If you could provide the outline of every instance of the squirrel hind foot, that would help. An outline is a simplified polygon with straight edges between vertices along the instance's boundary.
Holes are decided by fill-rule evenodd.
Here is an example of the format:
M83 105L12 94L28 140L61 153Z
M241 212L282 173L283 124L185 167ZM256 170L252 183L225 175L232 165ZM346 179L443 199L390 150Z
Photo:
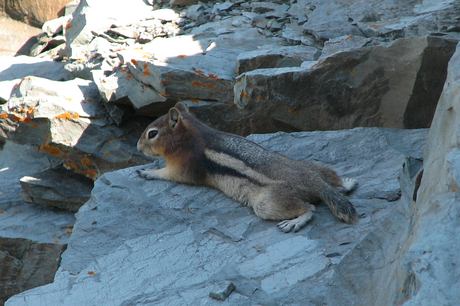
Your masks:
M299 231L301 228L305 226L308 221L312 218L313 213L314 212L310 211L308 212L303 214L296 218L289 220L285 220L277 224L278 228L285 233L287 233L291 231L292 230L295 232Z
M343 191L344 193L348 193L355 189L358 185L358 181L356 179L352 178L343 178L342 181L342 185Z

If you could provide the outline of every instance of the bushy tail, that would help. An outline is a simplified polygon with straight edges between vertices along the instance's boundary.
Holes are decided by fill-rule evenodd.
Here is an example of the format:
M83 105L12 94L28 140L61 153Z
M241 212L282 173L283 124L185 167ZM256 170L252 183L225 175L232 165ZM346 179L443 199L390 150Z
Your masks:
M338 189L331 186L326 183L323 189L322 187L322 192L321 197L323 201L325 201L328 206L334 215L345 222L348 223L354 224L358 222L359 217L353 205Z

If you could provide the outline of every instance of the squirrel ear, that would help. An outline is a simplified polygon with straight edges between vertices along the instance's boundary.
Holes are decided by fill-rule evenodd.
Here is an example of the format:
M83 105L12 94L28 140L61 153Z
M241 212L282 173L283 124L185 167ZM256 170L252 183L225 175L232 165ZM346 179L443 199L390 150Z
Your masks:
M179 110L176 108L172 108L169 110L168 117L168 122L170 126L173 130L179 121L181 117Z
M175 108L177 108L180 112L184 112L189 113L189 109L187 105L181 102L177 102L179 103L176 103Z

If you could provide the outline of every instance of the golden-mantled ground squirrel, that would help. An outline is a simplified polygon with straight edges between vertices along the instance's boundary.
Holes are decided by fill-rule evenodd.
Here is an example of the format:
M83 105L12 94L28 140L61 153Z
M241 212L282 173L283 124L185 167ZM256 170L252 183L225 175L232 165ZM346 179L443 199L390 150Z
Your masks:
M263 219L274 220L285 220L277 225L283 232L297 231L305 225L311 218L315 208L312 204L324 200L335 216L348 223L357 223L358 216L354 207L343 193L347 193L357 186L357 181L353 179L341 179L334 170L311 162L296 161L269 150L245 138L215 130L202 123L191 114L185 104L179 102L165 115L159 118L147 127L137 144L138 150L146 155L154 157L163 157L166 161L166 167L158 170L139 170L140 176L147 179L161 179L175 181L181 183L214 187L235 200L253 208L257 216Z

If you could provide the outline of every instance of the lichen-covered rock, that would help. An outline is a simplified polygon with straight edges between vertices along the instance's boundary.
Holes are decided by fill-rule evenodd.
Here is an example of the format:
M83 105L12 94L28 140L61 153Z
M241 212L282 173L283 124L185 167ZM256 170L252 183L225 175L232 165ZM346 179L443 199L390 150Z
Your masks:
M34 145L37 149L59 158L67 168L90 178L95 179L103 173L131 165L144 163L149 160L139 153L135 147L136 139L145 127L148 121L139 120L127 122L121 129L111 124L104 106L100 102L99 92L93 82L79 79L63 82L57 82L39 78L31 77L22 80L16 87L7 103L0 107L0 137L21 144Z
M2 262L0 272L0 302L2 303L11 296L28 289L47 284L53 281L56 271L59 267L61 254L65 249L75 221L74 214L66 211L53 211L44 206L24 203L20 196L21 189L20 178L30 173L38 172L57 165L60 160L41 152L37 152L35 148L28 145L19 145L9 141L0 141L0 257Z

